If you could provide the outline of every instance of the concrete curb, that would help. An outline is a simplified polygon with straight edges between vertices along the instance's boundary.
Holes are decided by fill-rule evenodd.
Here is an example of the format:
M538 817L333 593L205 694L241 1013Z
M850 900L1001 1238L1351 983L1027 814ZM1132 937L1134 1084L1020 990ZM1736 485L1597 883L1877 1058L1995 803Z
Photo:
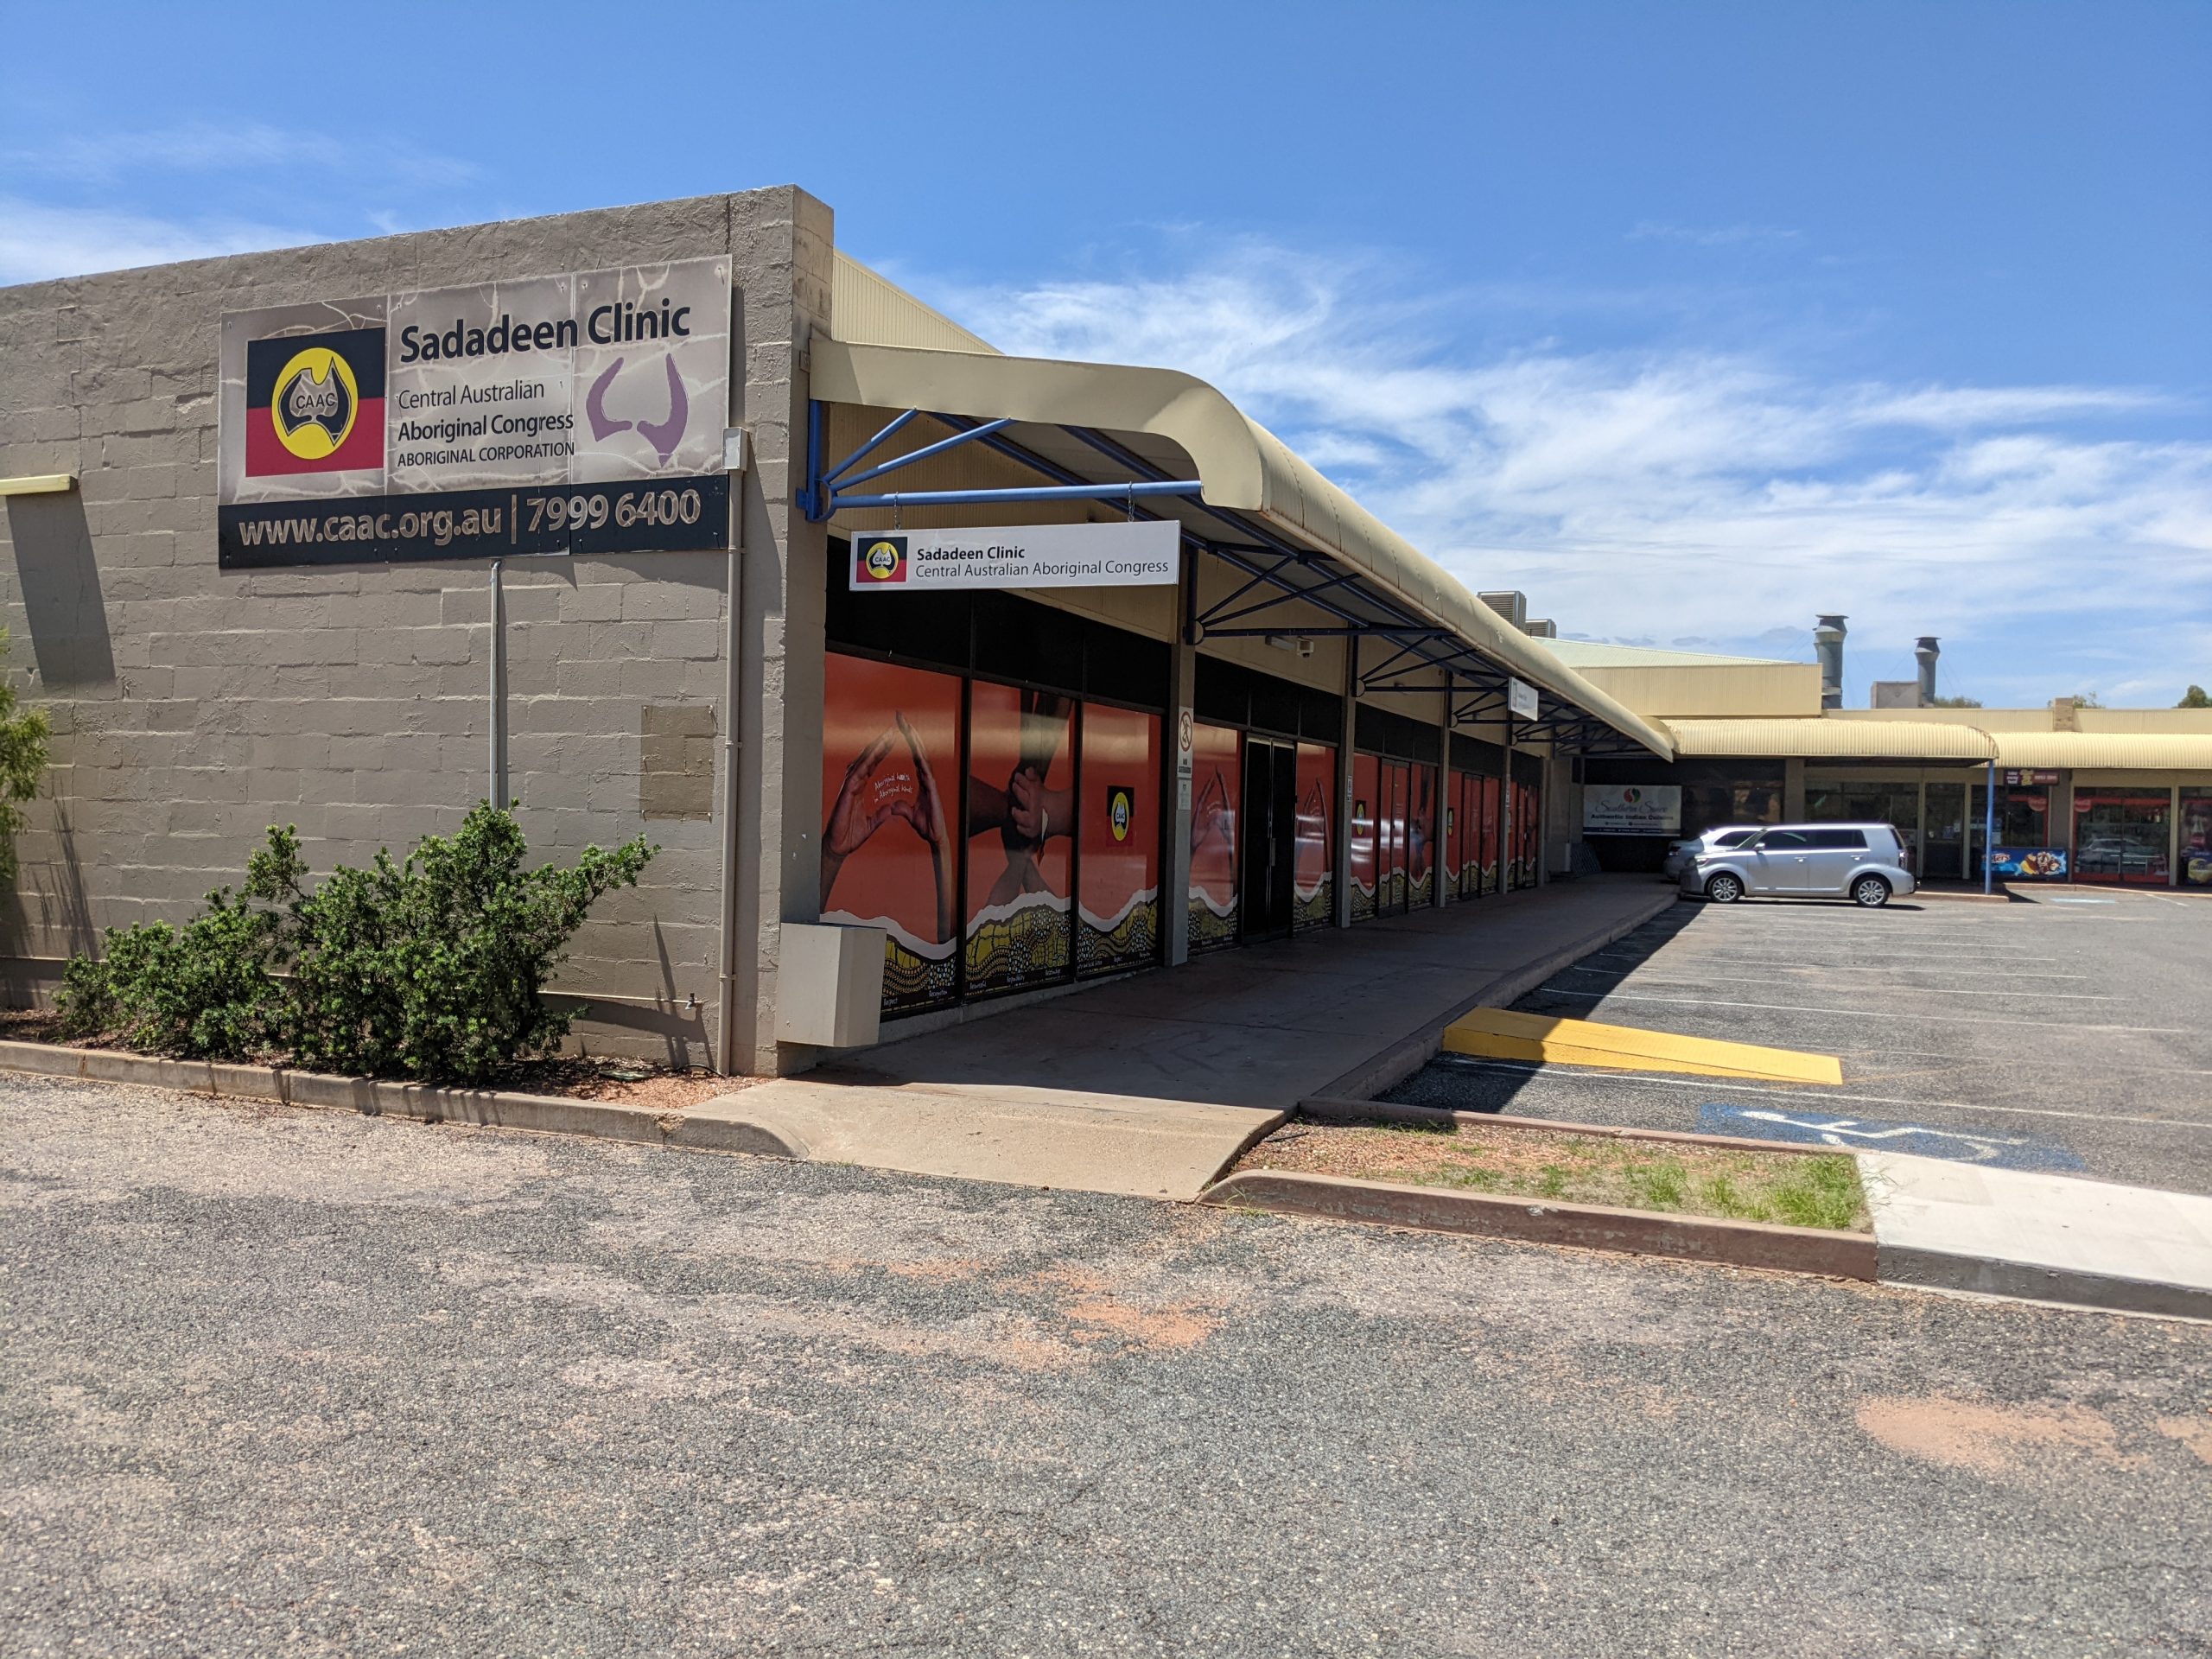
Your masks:
M1675 906L1681 898L1674 887L1665 887L1628 917L1596 930L1519 969L1500 976L1427 1027L1381 1050L1327 1084L1317 1097L1366 1098L1395 1087L1440 1053L1444 1029L1477 1007L1507 1007L1582 957L1616 941Z
M2143 1279L1882 1243L1878 1248L1879 1282L1929 1289L1963 1292L2094 1310L2212 1320L2212 1289Z
M1773 1269L1872 1282L1878 1275L1877 1246L1872 1236L1764 1224L1704 1218L1274 1171L1247 1171L1234 1174L1202 1193L1199 1202L1227 1207L1249 1206L1295 1217L1442 1231L1729 1265Z
M1589 1123L1372 1102L1311 1097L1298 1103L1297 1115L1323 1122L1353 1123L1377 1122L1497 1128L1575 1134L1595 1137L1688 1145L1707 1148L1813 1156L1853 1156L1847 1150L1823 1145Z
M735 1109L741 1096L722 1096L686 1110L671 1112L614 1103L491 1090L447 1089L418 1084L332 1076L267 1066L168 1059L120 1052L17 1041L0 1041L0 1069L80 1080L137 1084L223 1097L272 1101L298 1107L400 1116L432 1123L447 1122L704 1150L799 1158L804 1152Z

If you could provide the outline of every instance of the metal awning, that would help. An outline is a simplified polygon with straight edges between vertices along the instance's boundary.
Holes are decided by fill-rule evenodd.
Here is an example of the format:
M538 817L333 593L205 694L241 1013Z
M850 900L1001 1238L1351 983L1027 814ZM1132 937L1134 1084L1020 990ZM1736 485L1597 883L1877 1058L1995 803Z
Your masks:
M1859 721L1819 716L1675 719L1666 721L1681 757L1892 760L1901 762L1986 762L1997 756L1997 746L1988 734L1971 726L1945 722L1896 721Z
M893 424L842 462L813 447L804 505L817 518L843 509L950 504L952 493L886 489L874 447L925 412L952 434L892 464L979 442L1051 480L1029 489L961 492L957 499L1094 501L1124 505L1132 516L1176 518L1187 543L1221 558L1249 578L1236 597L1198 617L1199 637L1295 632L1378 637L1397 649L1383 664L1362 666L1366 690L1414 690L1406 675L1477 693L1461 719L1495 715L1508 677L1533 684L1552 706L1529 733L1592 747L1628 742L1667 759L1675 750L1666 733L1587 681L1510 624L1204 381L1174 371L841 341L817 334L810 345L813 399L894 411ZM1287 603L1311 605L1337 621L1319 630L1266 613Z
M2212 733L2028 732L1994 733L1997 761L2000 766L2016 768L2212 772Z

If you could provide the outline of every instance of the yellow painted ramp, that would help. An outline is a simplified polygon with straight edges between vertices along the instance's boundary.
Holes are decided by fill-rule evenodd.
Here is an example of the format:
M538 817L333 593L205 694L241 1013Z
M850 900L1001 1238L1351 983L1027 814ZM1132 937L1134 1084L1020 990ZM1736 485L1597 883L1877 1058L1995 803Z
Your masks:
M1840 1084L1842 1080L1839 1057L1552 1016L1488 1008L1477 1010L1446 1027L1441 1046L1446 1052L1477 1057L1543 1063L1809 1084Z

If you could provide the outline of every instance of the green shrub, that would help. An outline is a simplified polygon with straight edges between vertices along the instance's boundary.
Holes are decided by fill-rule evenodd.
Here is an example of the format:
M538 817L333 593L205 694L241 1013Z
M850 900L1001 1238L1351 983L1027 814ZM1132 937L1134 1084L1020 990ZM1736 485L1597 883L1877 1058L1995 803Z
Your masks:
M632 886L653 852L640 838L611 851L588 847L575 868L524 870L525 838L510 815L485 806L474 810L456 836L427 838L401 866L382 853L367 870L339 869L300 909L301 934L293 980L293 1039L298 1064L320 1069L481 1083L513 1060L553 1051L568 1032L573 1015L549 1008L542 990L594 902L612 887Z
M34 798L48 761L50 725L48 715L42 709L19 710L16 688L0 679L0 885L12 885L17 868L15 838L26 819L20 804ZM4 658L9 646L8 630L0 626L0 658Z
M593 903L612 887L633 886L655 850L639 838L611 851L588 848L575 868L524 870L525 839L511 815L481 804L453 837L429 836L401 864L382 851L365 871L341 866L311 893L295 830L271 828L238 896L220 888L181 930L155 923L106 933L105 960L72 962L58 1002L66 1036L107 1033L131 1047L182 1057L235 1059L277 1052L311 1069L481 1084L513 1061L551 1052L568 1033L573 1015L547 1007L543 989Z

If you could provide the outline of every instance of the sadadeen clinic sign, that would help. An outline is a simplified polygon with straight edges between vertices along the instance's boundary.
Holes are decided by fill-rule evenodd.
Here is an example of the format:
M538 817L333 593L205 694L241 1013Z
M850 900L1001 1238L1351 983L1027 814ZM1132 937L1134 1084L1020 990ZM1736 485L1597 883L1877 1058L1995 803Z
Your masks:
M1172 519L860 533L855 536L849 586L853 591L1062 588L1170 584L1177 579L1180 526Z
M1675 835L1680 831L1681 790L1679 785L1585 785L1583 827L1586 834Z
M729 405L730 262L716 257L231 313L222 320L219 480L219 561L225 568L487 556L502 554L721 548L728 544L728 476L721 462Z

